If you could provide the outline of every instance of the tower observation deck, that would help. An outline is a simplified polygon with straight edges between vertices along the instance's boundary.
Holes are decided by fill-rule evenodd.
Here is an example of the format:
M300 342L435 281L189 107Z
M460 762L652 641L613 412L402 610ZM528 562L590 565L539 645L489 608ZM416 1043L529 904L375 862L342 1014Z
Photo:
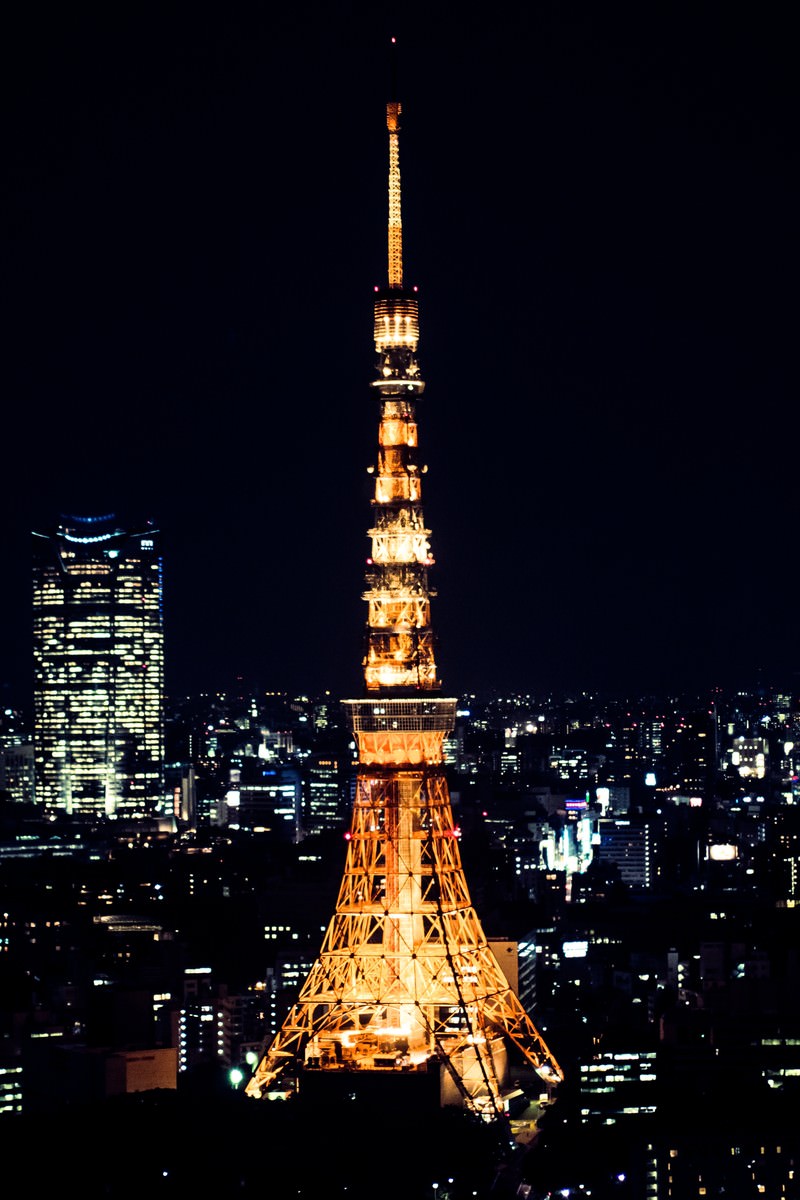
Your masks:
M318 956L280 1030L268 1045L248 1084L248 1095L258 1098L276 1094L279 1075L300 1090L317 1088L322 1077L346 1077L350 1086L379 1078L402 1094L410 1078L423 1076L442 1104L458 1104L491 1120L503 1114L513 1056L533 1067L548 1087L561 1082L561 1069L505 977L481 927L465 880L443 758L443 739L454 727L457 700L439 696L428 573L434 562L422 508L422 467L418 465L417 405L425 390L418 363L419 319L417 292L404 286L399 155L401 105L393 95L386 107L389 157L388 284L374 293L376 376L371 386L380 409L369 543L364 595L367 611L363 665L364 697L345 701L358 750L356 790L343 875L336 905Z

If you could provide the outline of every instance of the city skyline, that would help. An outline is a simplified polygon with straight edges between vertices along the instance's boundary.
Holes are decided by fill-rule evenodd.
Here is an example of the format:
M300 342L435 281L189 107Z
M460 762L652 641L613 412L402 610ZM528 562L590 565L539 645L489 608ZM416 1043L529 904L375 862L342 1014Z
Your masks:
M763 682L788 687L797 679L788 287L795 248L788 166L789 56L766 15L753 25L702 4L687 15L513 9L490 24L407 15L395 30L369 11L262 19L236 11L207 26L171 15L57 16L44 31L20 14L9 42L5 259L9 266L6 371L7 495L1 525L5 562L0 679L15 701L31 681L29 532L62 514L138 513L156 522L164 548L165 660L169 692L229 685L238 675L265 688L360 691L370 466L378 414L370 393L372 288L381 282L385 246L381 107L386 95L388 34L397 33L408 153L402 161L408 284L418 284L426 381L421 448L433 556L433 619L443 690L600 688L651 691Z

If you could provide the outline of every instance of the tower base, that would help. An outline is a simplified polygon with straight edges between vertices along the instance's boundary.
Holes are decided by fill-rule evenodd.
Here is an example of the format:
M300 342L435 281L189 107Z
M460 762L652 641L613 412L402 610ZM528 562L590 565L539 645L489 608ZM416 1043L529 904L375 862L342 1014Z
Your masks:
M488 1094L481 1095L478 1087L471 1096L465 1089L464 1083L477 1083L477 1062L468 1055L463 1063L459 1057L456 1072L432 1056L425 1067L410 1069L376 1069L360 1068L335 1070L298 1066L289 1077L283 1076L272 1095L286 1099L291 1098L304 1106L314 1108L318 1105L343 1104L351 1103L360 1108L371 1108L400 1113L408 1110L433 1112L445 1108L464 1108L490 1118L508 1109L507 1100L520 1093L518 1087L506 1082L494 1099ZM495 1053L505 1058L500 1041L493 1046Z
M351 1104L358 1108L387 1113L420 1112L435 1112L442 1107L442 1088L440 1064L434 1060L426 1071L395 1071L375 1070L335 1071L301 1068L297 1073L297 1096L302 1105L314 1108L335 1104L338 1112L341 1105Z

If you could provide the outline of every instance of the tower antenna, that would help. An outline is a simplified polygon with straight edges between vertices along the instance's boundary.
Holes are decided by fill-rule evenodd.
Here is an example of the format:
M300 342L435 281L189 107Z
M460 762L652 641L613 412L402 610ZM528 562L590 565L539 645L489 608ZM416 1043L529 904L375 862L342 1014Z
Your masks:
M390 98L387 104L387 127L389 135L389 182L388 255L388 284L390 288L403 289L402 232L401 203L401 181L399 163L399 141L401 105L397 97L397 48L396 39L392 37L390 56Z

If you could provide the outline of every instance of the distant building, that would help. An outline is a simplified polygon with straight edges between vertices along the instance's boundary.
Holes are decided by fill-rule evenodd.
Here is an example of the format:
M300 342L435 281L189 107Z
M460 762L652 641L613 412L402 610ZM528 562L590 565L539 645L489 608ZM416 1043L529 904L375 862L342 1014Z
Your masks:
M164 803L163 638L161 562L157 532L150 523L125 530L111 517L65 517L54 533L33 535L34 742L37 801L50 811L79 816L141 818L161 815Z
M141 1092L175 1089L177 1078L177 1050L172 1047L156 1047L141 1049L97 1047L67 1042L33 1041L26 1046L22 1074L22 1112L34 1114L44 1114L79 1106L96 1104L114 1097Z
M595 860L613 864L618 869L621 882L635 888L646 889L652 885L652 853L650 825L646 822L620 818L600 818L598 822L599 843L595 848Z
M683 712L675 727L673 739L669 754L673 765L673 777L683 795L704 798L711 794L717 768L717 721L715 709Z
M3 1055L0 1059L0 1115L19 1113L23 1111L23 1090L22 1086L23 1068L21 1063L12 1057Z
M286 765L271 765L256 757L237 757L228 771L229 785L224 795L227 825L232 829L248 832L273 832L282 839L296 843L301 840L302 818L302 781L298 767Z
M726 755L727 760L742 779L764 780L767 771L769 752L766 738L760 737L749 737L739 736L733 740L732 744Z
M516 990L523 1005L529 1013L536 1011L537 1003L537 937L535 929L519 941L517 949L517 985Z
M620 1120L630 1121L634 1117L653 1117L657 1111L657 1089L656 1050L653 1046L636 1046L632 1044L629 1048L599 1049L580 1062L580 1117L583 1124L613 1125Z
M350 763L340 755L326 751L311 753L305 765L306 802L303 826L305 834L314 834L338 828L345 818L347 793L345 782Z
M183 1000L179 1015L178 1046L178 1072L183 1073L198 1067L218 1065L223 1065L225 1049L223 1030L222 1000L225 992L213 981L211 969L207 967L185 969L184 973Z
M264 992L255 989L242 994L225 994L221 1001L222 1025L222 1062L227 1067L245 1067L258 1061L263 1044L266 1009Z
M16 735L0 736L0 792L7 792L12 801L25 804L33 804L35 795L33 744Z

